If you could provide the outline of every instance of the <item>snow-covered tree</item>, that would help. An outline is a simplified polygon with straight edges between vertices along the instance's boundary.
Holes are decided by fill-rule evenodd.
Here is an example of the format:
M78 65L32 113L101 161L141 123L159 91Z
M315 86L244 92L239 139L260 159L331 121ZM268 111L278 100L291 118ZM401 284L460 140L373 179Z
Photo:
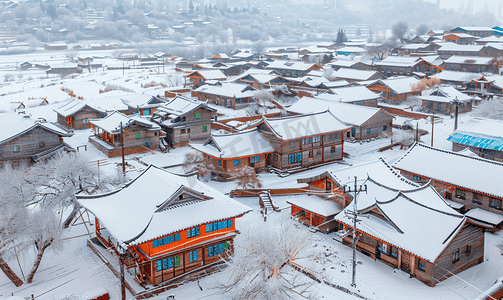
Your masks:
M503 119L503 102L501 98L497 97L491 100L483 100L480 104L476 109L474 109L473 115L476 116L494 119Z
M260 188L262 185L261 181L257 178L256 173L254 168L249 166L243 166L235 171L231 174L233 179L235 179L237 184L237 187L242 189L255 188Z
M403 42L407 36L408 32L408 25L406 22L402 21L398 21L392 25L392 33L395 38L400 40L401 43L404 43Z
M297 270L301 268L309 271L313 276L320 277L320 271L314 267L314 260L316 256L312 246L312 235L308 230L302 229L294 221L287 219L272 227L270 223L258 223L245 229L235 238L235 253L224 259L227 267L226 274L218 279L217 286L230 295L235 299L254 299L258 300L265 299L288 299L300 297L308 299L317 299L313 286L317 282Z

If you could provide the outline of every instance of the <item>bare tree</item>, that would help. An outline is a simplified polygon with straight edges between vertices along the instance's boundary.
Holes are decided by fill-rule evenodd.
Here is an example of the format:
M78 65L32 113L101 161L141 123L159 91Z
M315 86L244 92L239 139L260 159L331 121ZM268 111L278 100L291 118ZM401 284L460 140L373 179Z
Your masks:
M376 58L380 60L384 59L391 51L397 47L398 47L396 40L387 39L387 40L376 46L368 47L369 53L371 55Z
M402 21L398 21L392 25L392 34L395 38L399 39L402 44L403 42L407 36L408 30L408 25L406 22Z
M260 40L256 42L252 45L252 50L259 56L263 55L265 52L265 43L261 40Z
M197 172L200 179L207 180L211 176L211 172L214 168L211 164L202 153L198 152L190 152L185 155L183 166L183 169L185 173Z
M427 33L429 29L428 25L424 23L421 24L417 27L415 31L417 35L423 35Z
M235 171L231 174L232 178L236 180L237 186L239 188L243 189L254 188L258 188L262 187L262 183L261 183L260 179L257 178L256 173L254 168L249 166L243 166Z
M319 277L321 273L310 263L315 260L316 254L313 250L311 234L306 230L300 229L292 220L288 219L274 226L267 226L267 223L259 223L243 230L243 233L235 238L235 253L224 259L227 267L228 276L223 276L218 279L217 286L225 292L231 294L233 299L274 299L285 300L300 296L307 299L314 299L318 298L313 288L315 281L295 270L299 265L299 261L302 261L302 266L311 271L313 275Z
M411 90L414 91L423 91L439 85L441 81L437 77L433 77L429 79L425 78L421 79L420 81L415 84L412 84L411 86Z

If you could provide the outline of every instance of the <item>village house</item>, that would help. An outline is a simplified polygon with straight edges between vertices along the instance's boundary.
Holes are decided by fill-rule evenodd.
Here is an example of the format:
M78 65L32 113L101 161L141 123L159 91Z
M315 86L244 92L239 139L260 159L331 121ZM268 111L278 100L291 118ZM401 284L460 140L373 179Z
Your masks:
M358 56L363 56L366 52L367 54L368 50L364 48L352 46L345 46L347 47L342 47L336 50L336 51L337 56L353 56L351 57Z
M165 135L160 126L138 115L128 116L116 111L114 111L105 118L97 120L90 120L94 135L89 137L89 142L109 157L113 157L121 155L122 151L122 142L125 155L144 152L159 148L160 139L164 139Z
M185 86L190 85L195 87L196 88L200 86L205 85L206 82L211 81L223 81L227 79L227 76L220 70L198 70L184 76L185 80ZM187 79L189 79L189 82L187 82Z
M486 159L502 162L503 164L503 121L494 119L489 119L476 117L468 120L462 124L448 137L448 141L452 142L452 150L457 152L467 148L479 156Z
M460 209L467 216L475 220L479 226L489 230L498 230L503 229L503 191L499 176L493 174L500 174L503 170L503 163L496 162L488 160L439 149L416 143L394 164L395 168L401 172L403 176L418 183L424 184L429 182L445 199L451 200L451 206Z
M226 63L230 61L230 59L228 55L224 53L218 53L211 58L211 59L217 61L221 62L222 63Z
M450 29L450 33L463 33L479 37L484 37L489 36L495 34L498 30L495 29L490 27L486 27L460 26L462 27L457 27L451 30Z
M146 94L139 94L127 97L121 99L124 104L128 107L127 114L131 115L138 114L144 116L151 116L156 110L160 106L166 102L166 101L158 97Z
M432 75L439 72L438 67L430 62L421 57L407 57L389 56L379 62L376 62L375 64L379 72L387 77L396 76L396 75L411 76L416 72L423 73L427 75Z
M77 201L95 216L96 239L106 248L112 252L128 270L132 269L136 282L144 287L149 285L161 286L172 280L181 278L189 272L200 271L216 266L235 249L233 241L237 233L235 227L237 219L252 209L228 197L198 180L195 175L180 175L171 173L151 165L136 178L115 192L91 196L77 195Z
M314 63L308 63L301 61L274 60L270 64L266 66L266 69L276 71L278 75L293 77L301 77L305 76L312 70L321 70L321 67Z
M367 85L366 84L367 88L374 92L379 93L383 99L396 100L405 100L409 97L421 95L421 92L414 89L413 87L420 81L414 77L394 77L383 80L378 80L374 82Z
M484 46L478 45L460 45L453 43L442 43L440 48L437 50L437 54L441 56L442 59L446 59L454 55L461 56L479 56L480 51L482 50Z
M400 54L406 55L415 54L420 54L436 52L436 50L440 48L441 47L434 43L413 43L411 44L406 44L401 46L399 50Z
M191 92L191 96L205 102L222 106L227 108L238 109L246 107L251 103L256 103L257 101L254 96L256 89L250 85L230 82L220 82L214 85L204 85Z
M211 171L213 176L218 180L232 180L235 172L246 165L254 168L258 172L265 170L270 163L270 155L276 151L262 135L257 128L236 133L226 134L212 134L210 138L203 144L191 144L191 147L203 154L212 167Z
M472 95L475 95L486 98L491 98L495 96L503 97L503 76L499 75L486 75L481 77L470 80L465 82L466 88L465 93Z
M23 164L28 165L35 162L42 161L52 156L61 151L72 151L71 147L63 142L63 137L68 137L73 135L55 124L47 122L43 119L33 120L30 115L24 112L3 114L0 120L0 128L2 128L2 133L0 137L0 168L6 163L10 163L14 167L18 167Z
M447 33L443 36L443 40L446 42L451 42L460 45L473 45L476 38L476 37L469 34L463 33Z
M489 43L503 43L503 39L502 39L498 36L492 35L483 38L479 38L475 40L475 43L478 45L485 45Z
M285 117L277 118L269 118L263 117L261 121L254 125L274 149L275 153L271 155L270 163L271 167L279 170L296 169L303 169L313 165L322 164L342 159L343 151L343 137L345 132L351 128L338 119L329 111L325 112Z
M423 95L416 97L422 101L422 106L423 110L429 113L436 113L448 115L455 113L456 105L458 106L458 113L463 113L472 111L472 105L474 101L479 101L480 98L467 95L457 90L452 86L437 86L437 87L429 90L423 91Z
M325 99L304 97L288 108L288 112L299 115L308 113L321 112L328 110L344 123L353 126L346 133L345 138L349 139L364 140L377 137L382 134L391 135L392 127L392 123L394 116L379 108L355 105L327 100Z
M360 60L356 59L354 60L338 59L331 62L326 65L326 66L333 68L335 72L341 68L347 68L359 70L376 70L375 66L373 66L372 61L368 60Z
M330 78L334 80L345 80L348 82L364 81L381 79L385 79L386 77L380 73L376 71L366 70L360 70L345 68L339 68L338 70L333 72Z
M482 228L474 225L465 217L456 211L429 185L421 187L403 177L382 158L379 160L323 173L313 177L298 179L298 183L308 184L307 189L314 192L323 193L324 197L343 207L344 211L337 213L335 219L343 235L342 242L346 245L352 245L352 238L355 233L352 220L346 217L347 213L355 209L360 215L356 233L359 239L356 245L357 250L392 267L401 269L428 285L432 286L452 275L460 272L482 262L484 257L484 234ZM357 207L353 207L354 192L343 192L355 184L355 176L358 184L366 187L366 192L359 193ZM305 208L292 206L292 214L300 215L307 214L315 203L305 203Z
M211 126L217 109L209 107L206 103L194 99L190 99L182 96L176 96L175 98L159 107L153 114L152 120L159 124L167 134L165 139L169 146L174 148L188 145L190 141L199 140L205 140L209 138L211 134Z
M498 73L498 65L492 57L484 57L462 56L458 56L454 55L449 58L445 60L441 66L445 70L458 71L465 72L488 73Z
M459 88L463 88L465 87L465 83L470 81L473 79L481 78L479 77L482 75L478 74L469 72L465 72L453 71L446 70L439 73L434 76L440 80L442 84L447 84L455 86Z
M94 108L86 104L84 101L74 99L58 107L54 110L57 114L57 122L64 127L68 129L82 129L91 127L90 120L103 118L107 115L106 111Z
M317 95L317 98L323 99L335 102L340 102L358 105L366 106L377 107L377 101L382 97L376 93L364 86L355 85L357 86L342 87L336 88L332 88L329 92Z

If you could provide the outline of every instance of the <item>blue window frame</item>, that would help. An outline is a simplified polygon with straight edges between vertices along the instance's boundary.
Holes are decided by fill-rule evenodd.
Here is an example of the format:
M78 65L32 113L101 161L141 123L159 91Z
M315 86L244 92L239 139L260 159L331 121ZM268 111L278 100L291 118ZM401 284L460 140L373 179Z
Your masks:
M241 159L237 159L233 161L233 166L239 166L241 161L239 160Z
M199 227L190 228L192 229L187 229L187 238L191 238L197 236L201 235L200 234L200 227L198 226Z
M394 93L390 92L390 98L394 98L398 96Z
M367 129L367 134L370 134L371 133L371 129L369 129L371 128Z
M259 156L254 156L252 157L251 158L251 163L254 163L259 162L260 159Z
M221 160L217 160L217 164L218 166L222 166L222 161Z
M413 176L413 180L416 181L422 180L421 179L421 177L417 176Z
M193 250L195 251L190 251L189 254L189 262L192 262L197 261L197 250Z
M176 256L172 257L166 258L156 261L156 270L159 271L160 271L175 267L179 267L180 265L180 256Z
M219 244L208 247L208 257L216 256L228 251L229 250L229 246L228 242L224 242L224 243Z
M294 153L296 154L292 154L288 155L288 159L290 164L297 163L301 161L301 153Z
M207 233L223 229L229 228L233 226L233 219L228 219L230 220L219 221L221 222L216 222L208 224L205 225L205 233Z
M152 241L152 248L160 247L161 246L178 241L180 241L181 237L181 235L180 233L176 233L166 237L157 239Z

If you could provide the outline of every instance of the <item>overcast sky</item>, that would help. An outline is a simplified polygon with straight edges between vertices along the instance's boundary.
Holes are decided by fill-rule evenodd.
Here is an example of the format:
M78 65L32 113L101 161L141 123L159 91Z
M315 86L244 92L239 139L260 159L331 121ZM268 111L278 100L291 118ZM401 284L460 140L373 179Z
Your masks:
M494 12L498 16L497 12L499 9L499 5L502 5L503 0L440 0L440 8L452 9L458 10L461 8L464 10L472 3L471 5L473 9L473 13L476 13L486 11ZM426 1L436 3L438 0L423 0Z

